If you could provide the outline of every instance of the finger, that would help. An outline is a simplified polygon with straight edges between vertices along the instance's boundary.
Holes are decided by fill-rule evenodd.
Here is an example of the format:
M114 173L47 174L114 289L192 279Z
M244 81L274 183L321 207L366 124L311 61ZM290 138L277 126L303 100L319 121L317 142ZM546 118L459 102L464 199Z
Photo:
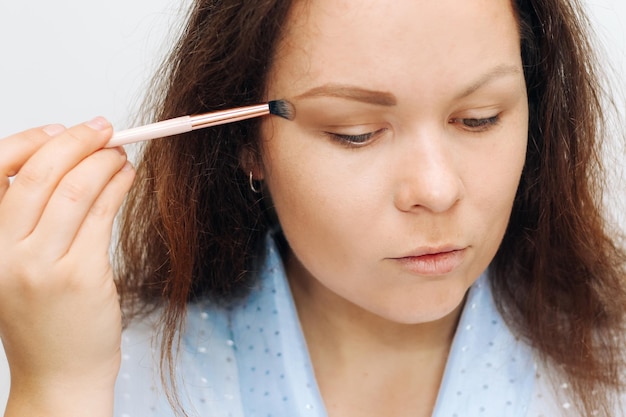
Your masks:
M32 154L48 141L52 137L57 136L65 130L64 126L56 124L42 127L30 129L20 133L12 135L0 141L0 174L5 176L10 177L16 174L20 168Z
M5 176L0 176L0 202L1 202L4 195L8 189L10 185L10 178Z
M15 175L26 161L44 144L52 137L56 136L64 131L65 127L61 125L56 124L32 129L8 137L4 139L0 140L0 201L10 185L9 178Z
M14 240L21 240L32 232L40 217L50 197L65 174L77 165L86 157L104 146L112 133L112 129L109 123L103 118L96 118L90 122L76 126L66 130L46 143L28 159L18 172L12 184L6 192L0 205L0 228L6 236L10 236Z
M131 187L135 176L135 171L130 163L126 162L124 166L111 180L102 191L92 206L76 236L73 245L73 250L82 253L80 259L87 259L91 256L96 255L108 254L109 250L114 219L122 204L124 199Z
M3 196L8 188L10 184L10 181L8 177L0 176L0 201L1 201Z
M44 259L57 260L67 252L84 220L102 191L126 162L126 154L121 149L105 149L98 151L84 159L61 180L49 200L36 227L27 239L33 242L33 246Z

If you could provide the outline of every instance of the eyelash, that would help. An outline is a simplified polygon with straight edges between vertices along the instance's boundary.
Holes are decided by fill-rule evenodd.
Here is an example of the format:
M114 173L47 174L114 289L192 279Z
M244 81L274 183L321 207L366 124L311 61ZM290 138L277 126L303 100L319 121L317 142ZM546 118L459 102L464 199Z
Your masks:
M492 127L498 124L500 119L500 113L491 117L485 118L453 118L449 120L449 124L457 123L461 123L463 128L469 131L478 133L483 132L488 130Z
M453 118L449 120L449 124L457 123L461 123L466 130L477 133L484 132L488 130L499 123L500 117L500 113L494 116L485 118ZM384 128L378 130L356 135L351 135L328 132L323 132L328 136L346 146L351 147L358 147L366 145L371 139L381 134L388 129Z
M351 147L358 147L366 145L370 140L379 135L385 132L388 128L378 129L378 130L361 134L356 135L352 135L342 134L330 132L323 132L328 136L346 146Z

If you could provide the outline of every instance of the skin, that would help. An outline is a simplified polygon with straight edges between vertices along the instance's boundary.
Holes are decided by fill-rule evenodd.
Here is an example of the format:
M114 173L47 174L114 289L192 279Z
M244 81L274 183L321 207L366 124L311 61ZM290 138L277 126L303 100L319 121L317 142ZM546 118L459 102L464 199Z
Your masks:
M257 179L264 179L291 250L285 263L323 398L330 416L431 415L449 349L466 291L492 261L505 231L525 158L528 112L516 21L508 0L438 1L396 1L391 8L386 1L318 0L297 3L286 26L287 36L279 48L268 89L268 98L287 98L297 108L294 122L273 118L264 125L261 162L252 168ZM356 138L366 143L354 145L335 135L366 135Z
M0 199L0 332L11 370L11 389L5 416L83 416L88 409L91 416L111 416L113 411L113 389L120 362L121 314L109 261L109 248L113 219L134 178L134 173L122 149L101 149L113 133L110 124L101 117L90 122L67 129L59 125L28 130L0 141ZM14 182L10 185L8 178L14 175Z
M507 0L429 1L398 0L391 8L386 1L314 0L297 4L286 27L288 33L271 70L268 97L288 98L298 109L295 122L274 118L264 126L262 161L252 168L257 179L265 179L291 249L285 263L323 397L331 416L430 415L466 290L490 262L504 233L525 155L527 110L515 23ZM99 119L67 129L57 125L28 130L0 141L0 332L11 369L11 391L5 416L84 416L112 416L114 385L120 362L121 315L108 257L113 219L135 176L120 149L102 149L113 132L107 120ZM378 132L364 146L349 146L327 133L350 135ZM467 119L486 119L498 114L499 120L494 126L467 129ZM452 262L438 252L452 247L457 249ZM417 252L435 252L428 259L406 256Z

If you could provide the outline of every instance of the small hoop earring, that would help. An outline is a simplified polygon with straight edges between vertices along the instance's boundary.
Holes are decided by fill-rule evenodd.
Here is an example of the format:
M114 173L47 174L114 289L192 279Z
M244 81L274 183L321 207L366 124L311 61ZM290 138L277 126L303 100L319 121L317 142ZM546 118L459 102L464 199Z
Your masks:
M261 190L255 186L255 180L254 180L252 171L250 171L249 174L249 185L252 192L256 194L260 194L261 192Z

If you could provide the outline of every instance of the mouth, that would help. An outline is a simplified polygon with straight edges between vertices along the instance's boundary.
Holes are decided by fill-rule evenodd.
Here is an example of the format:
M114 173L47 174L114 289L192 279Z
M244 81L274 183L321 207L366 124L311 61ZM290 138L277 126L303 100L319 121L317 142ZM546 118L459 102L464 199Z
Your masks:
M461 265L464 259L466 252L466 248L444 248L440 249L428 249L420 250L402 257L392 259L406 269L412 273L423 276L440 276L450 273Z

